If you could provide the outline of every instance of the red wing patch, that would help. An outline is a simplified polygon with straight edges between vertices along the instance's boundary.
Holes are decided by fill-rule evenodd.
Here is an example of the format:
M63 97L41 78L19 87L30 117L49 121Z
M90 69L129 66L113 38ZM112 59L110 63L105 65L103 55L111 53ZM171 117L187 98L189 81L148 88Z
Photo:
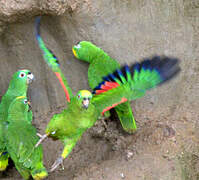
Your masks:
M110 82L106 81L105 83L101 85L100 89L95 91L96 95L103 93L114 88L118 87L120 85L118 83L114 82Z
M113 108L119 104L126 102L128 100L126 98L122 98L120 102L118 103L113 104L113 105L108 107L103 110L102 114L103 116L105 112Z

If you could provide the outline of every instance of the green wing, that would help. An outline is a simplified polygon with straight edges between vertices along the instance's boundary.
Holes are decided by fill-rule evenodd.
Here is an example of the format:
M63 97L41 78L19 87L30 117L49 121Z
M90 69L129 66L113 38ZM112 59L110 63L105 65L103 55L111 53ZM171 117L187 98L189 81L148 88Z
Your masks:
M4 125L7 118L8 112L8 110L7 110L9 106L12 99L12 97L10 98L6 95L4 95L1 100L0 109L0 154L1 154L5 151L4 132L4 126L6 125ZM0 161L1 163L1 159Z
M6 144L7 150L10 155L12 159L15 163L21 163L24 167L29 168L35 167L38 162L43 160L42 159L42 148L40 145L38 148L34 148L35 145L39 139L36 134L36 129L26 121L22 120L18 121L9 123L7 130L6 137Z
M40 17L39 17L37 18L36 19L36 38L39 46L43 54L44 59L48 65L52 70L55 74L60 82L61 86L63 87L66 97L67 101L70 102L70 100L73 96L71 88L70 88L66 79L59 66L59 63L57 58L53 53L52 51L47 48L45 44L40 35Z
M99 112L104 112L114 107L119 104L128 100L134 100L141 97L145 95L146 91L158 85L163 83L172 78L181 70L178 64L179 60L174 58L164 57L159 57L157 56L150 59L145 59L140 63L136 63L130 66L124 66L120 69L119 69L105 77L104 76L104 81L99 84L94 90L94 96L92 100Z
M33 114L31 109L30 111L27 112L27 119L29 123L32 123L33 118Z

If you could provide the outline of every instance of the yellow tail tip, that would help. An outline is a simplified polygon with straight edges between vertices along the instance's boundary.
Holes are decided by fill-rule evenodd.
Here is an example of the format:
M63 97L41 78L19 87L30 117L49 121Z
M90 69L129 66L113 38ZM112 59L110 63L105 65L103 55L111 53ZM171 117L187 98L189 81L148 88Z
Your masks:
M47 177L48 175L49 174L45 171L41 171L43 172L38 173L33 176L32 176L34 180L41 180Z
M8 159L4 160L1 160L0 163L0 171L2 171L6 170L6 169L8 165Z

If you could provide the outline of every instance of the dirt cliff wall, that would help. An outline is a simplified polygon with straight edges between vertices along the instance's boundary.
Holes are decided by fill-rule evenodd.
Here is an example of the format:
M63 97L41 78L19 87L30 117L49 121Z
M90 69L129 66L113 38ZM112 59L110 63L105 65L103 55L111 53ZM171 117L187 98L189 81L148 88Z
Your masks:
M75 93L80 89L88 89L87 76L88 64L79 61L74 58L71 50L71 46L82 40L91 41L102 48L121 63L130 63L155 54L169 55L180 58L182 71L179 76L168 83L151 91L143 98L131 103L139 128L138 134L130 139L129 149L138 152L134 157L133 161L127 161L122 157L113 161L105 161L102 165L91 164L107 157L112 158L114 153L97 141L89 140L85 137L72 155L78 155L66 162L66 175L72 174L67 168L68 166L76 172L75 168L85 167L91 162L90 166L94 168L83 169L81 173L76 175L76 179L107 179L111 180L118 179L120 171L126 173L126 179L132 180L132 177L139 180L144 179L150 179L181 180L182 176L179 169L183 169L184 174L183 178L194 180L198 171L192 169L197 168L197 163L183 157L185 162L190 162L190 169L177 162L179 152L187 151L199 159L199 152L197 146L198 132L199 84L199 2L194 0L161 0L157 1L139 0L130 1L110 0L60 1L56 0L50 1L23 1L9 0L0 4L0 82L0 97L6 92L11 75L20 68L28 68L35 74L36 80L31 86L29 92L37 125L43 131L47 121L40 122L40 116L65 105L65 100L63 91L56 79L43 60L41 53L36 43L34 35L34 16L43 14L41 30L43 39L58 57L63 71ZM168 131L167 125L175 131L175 136L169 140L163 138ZM47 153L53 162L55 150ZM101 153L97 149L102 146L105 150ZM77 153L83 149L84 157ZM54 145L50 144L48 148L53 149ZM87 150L93 148L92 153ZM122 168L119 162L123 162ZM53 174L52 179L57 176ZM65 174L61 173L60 178ZM192 151L196 147L197 151ZM129 170L130 166L133 170Z

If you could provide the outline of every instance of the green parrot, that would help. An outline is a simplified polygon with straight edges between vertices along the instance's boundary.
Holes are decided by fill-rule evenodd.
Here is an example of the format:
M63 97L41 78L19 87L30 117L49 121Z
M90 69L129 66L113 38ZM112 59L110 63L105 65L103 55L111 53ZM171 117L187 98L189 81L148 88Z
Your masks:
M104 51L90 42L86 41L82 41L76 45L72 48L73 53L76 58L90 63L88 70L88 78L89 86L93 89L103 80L102 78L108 74L111 73L117 69L120 68L120 64L114 59L110 58ZM131 102L127 101L115 107L115 109L117 113L121 123L124 130L130 133L132 133L136 131L137 127L136 128L136 123L134 119L130 103Z
M52 166L50 172L54 171L58 166L62 164L64 159L68 156L82 135L88 128L92 127L101 114L113 108L119 104L139 98L145 95L146 91L173 78L180 71L179 60L175 58L155 56L149 59L146 59L139 63L139 62L133 64L129 66L125 65L104 77L102 82L96 87L92 93L87 90L81 90L74 96L68 84L62 84L68 91L68 98L67 108L62 111L61 113L53 115L45 130L45 134L41 136L35 147L37 147L45 138L50 137L54 139L59 139L63 143L64 147L61 155ZM60 75L61 72L57 58L45 45L40 35L40 18L36 18L36 38L45 60L54 73L60 74L56 77L64 78L61 82L67 82L64 75Z
M21 96L27 96L27 92L28 86L33 80L34 79L34 75L28 70L20 70L16 72L15 72L11 80L7 91L3 96L1 100L0 107L0 171L4 171L8 165L8 161L9 155L6 151L5 148L4 131L5 123L7 119L8 113L8 109L10 105L10 104L16 97ZM27 114L29 122L31 123L32 119L32 111L28 111L30 112Z
M9 107L8 112L7 124L5 128L6 132L5 136L6 144L6 148L10 156L14 163L16 168L24 179L29 179L30 175L31 176L36 180L44 179L48 174L44 166L43 165L43 153L42 146L40 146L36 148L34 147L38 140L39 139L36 133L36 128L32 126L28 119L29 107L29 103L26 97L24 96L18 96L20 97L15 98Z

